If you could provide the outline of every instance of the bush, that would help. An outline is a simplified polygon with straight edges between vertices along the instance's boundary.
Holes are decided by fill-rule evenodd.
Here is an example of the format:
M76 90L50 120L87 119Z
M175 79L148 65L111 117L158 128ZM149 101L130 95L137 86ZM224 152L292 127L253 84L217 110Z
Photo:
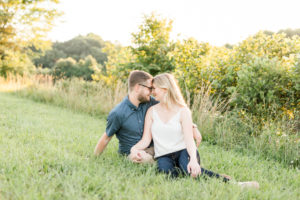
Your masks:
M21 75L28 74L34 72L35 68L28 56L26 54L18 52L6 51L6 53L0 60L0 76L4 76L5 77L9 74Z
M92 76L94 73L98 73L100 70L101 65L98 64L95 59L91 56L87 56L84 60L79 60L81 61L77 62L72 58L68 57L70 58L62 59L58 60L53 70L53 75L55 79L70 78L75 77L79 78L83 78L85 80L92 80Z
M297 103L296 94L292 89L294 86L292 81L290 72L286 69L282 67L281 63L276 59L260 58L256 57L251 61L247 64L244 64L241 69L237 74L237 86L228 88L232 93L236 93L236 98L231 102L245 111L261 118L270 117L275 117L283 108L288 109L293 109Z
M76 61L72 58L68 57L70 58L63 59L59 59L56 63L53 70L53 75L55 78L56 79L66 78L70 78L76 74L74 74L74 70L76 67Z

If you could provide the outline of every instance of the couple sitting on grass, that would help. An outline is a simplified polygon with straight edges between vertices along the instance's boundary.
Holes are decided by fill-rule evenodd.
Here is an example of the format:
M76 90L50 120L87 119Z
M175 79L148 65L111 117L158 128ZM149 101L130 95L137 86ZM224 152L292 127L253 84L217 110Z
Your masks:
M197 126L192 123L192 117L191 112L187 106L175 79L171 74L165 73L153 77L145 71L131 71L128 81L129 95L108 114L106 131L98 142L95 149L95 155L100 155L104 150L115 133L119 141L119 153L126 155L133 163L152 163L157 160L158 171L164 173L168 174L172 177L177 177L180 175L185 175L193 177L197 177L203 175L218 178L225 182L231 181L229 176L225 175L221 175L205 169L200 166L200 157L197 150L196 144L199 145L202 138ZM250 187L259 188L258 182L253 181L251 182L235 182L243 187ZM155 99L149 95L153 94Z

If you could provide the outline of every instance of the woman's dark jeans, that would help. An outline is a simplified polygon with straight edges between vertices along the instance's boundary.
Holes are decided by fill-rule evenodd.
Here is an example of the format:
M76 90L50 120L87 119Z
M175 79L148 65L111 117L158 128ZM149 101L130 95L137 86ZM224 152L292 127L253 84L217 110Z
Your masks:
M187 166L189 162L189 155L186 149L184 149L179 151L165 155L162 156L157 158L158 170L158 171L163 173L170 174L172 178L173 177L177 177L181 174L189 175L188 174ZM230 181L229 180L229 179L211 171L201 168L201 175L205 175L211 177L222 178L224 182ZM198 152L197 150L197 156L198 162L200 165L200 157Z

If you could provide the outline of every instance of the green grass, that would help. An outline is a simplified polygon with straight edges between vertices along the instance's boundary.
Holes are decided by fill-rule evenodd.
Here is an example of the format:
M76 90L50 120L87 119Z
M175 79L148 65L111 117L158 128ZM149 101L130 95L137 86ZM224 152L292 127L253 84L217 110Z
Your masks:
M134 165L117 153L118 141L114 138L102 156L97 158L93 157L93 149L105 128L105 118L98 118L82 113L77 113L67 109L39 103L24 99L5 93L0 93L0 199L116 199L300 199L300 171L285 166L272 160L263 160L258 156L248 155L232 151L225 151L219 147L203 143L199 149L204 167L217 172L229 174L237 180L257 180L261 186L259 190L248 189L244 190L233 184L225 184L216 179L206 179L194 180L190 178L182 178L174 180L170 180L155 171L155 165Z

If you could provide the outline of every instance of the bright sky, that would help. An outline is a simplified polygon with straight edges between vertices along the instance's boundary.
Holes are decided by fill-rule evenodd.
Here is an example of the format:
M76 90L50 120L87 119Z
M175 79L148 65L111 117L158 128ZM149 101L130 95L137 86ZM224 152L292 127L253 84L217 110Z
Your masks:
M173 24L172 39L179 39L193 37L199 41L208 42L213 45L223 45L227 43L233 44L239 42L260 30L266 30L277 31L281 29L291 28L293 29L300 28L300 0L62 0L58 8L66 14L61 18L64 22L55 27L49 35L50 39L54 41L65 41L79 35L85 35L92 32L100 36L105 40L118 41L123 45L131 45L131 33L137 32L138 26L142 23L144 14L149 14L154 11L163 17L174 20Z

